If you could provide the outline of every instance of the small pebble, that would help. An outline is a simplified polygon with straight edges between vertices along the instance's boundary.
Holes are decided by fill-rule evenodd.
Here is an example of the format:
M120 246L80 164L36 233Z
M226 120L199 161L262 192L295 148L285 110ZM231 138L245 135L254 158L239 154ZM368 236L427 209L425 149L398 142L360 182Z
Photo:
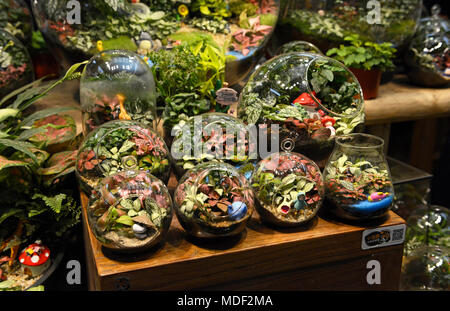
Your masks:
M147 239L147 234L143 233L145 234L139 234L135 233L136 238L137 238L141 240L145 239L146 237Z
M147 229L145 227L138 224L134 224L132 228L134 233L137 234L142 234L146 233Z

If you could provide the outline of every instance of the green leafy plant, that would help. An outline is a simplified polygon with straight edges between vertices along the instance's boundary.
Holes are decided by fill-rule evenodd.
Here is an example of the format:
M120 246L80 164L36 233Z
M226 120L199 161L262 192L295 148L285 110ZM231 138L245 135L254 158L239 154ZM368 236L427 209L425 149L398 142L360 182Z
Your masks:
M231 16L231 14L227 7L227 1L221 0L194 0L192 6L193 12L199 12L203 15L212 17L219 20L227 17Z
M348 67L367 70L378 69L382 71L387 71L393 69L394 65L392 61L395 56L396 50L392 45L393 44L387 42L379 44L374 42L362 41L358 35L350 35L352 36L347 36L343 39L349 44L341 44L339 48L333 48L327 51L327 55L332 57L341 62Z

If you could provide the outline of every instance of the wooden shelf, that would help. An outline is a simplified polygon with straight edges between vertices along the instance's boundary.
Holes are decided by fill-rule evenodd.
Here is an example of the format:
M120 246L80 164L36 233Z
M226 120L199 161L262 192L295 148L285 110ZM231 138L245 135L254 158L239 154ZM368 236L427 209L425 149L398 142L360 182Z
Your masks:
M403 244L367 250L361 248L362 232L369 227L355 226L328 219L317 217L309 227L290 229L276 229L268 227L261 223L257 214L254 214L244 233L236 237L223 240L204 241L187 236L174 216L170 229L166 238L166 242L145 254L134 257L114 255L104 250L94 237L86 222L86 197L82 195L83 205L83 221L90 290L116 290L120 289L139 290L320 290L398 290L403 250ZM366 276L369 271L366 266L370 260L379 260L381 267L381 285L369 285L366 280ZM386 220L372 226L381 227L403 224L403 220L394 213L390 212Z

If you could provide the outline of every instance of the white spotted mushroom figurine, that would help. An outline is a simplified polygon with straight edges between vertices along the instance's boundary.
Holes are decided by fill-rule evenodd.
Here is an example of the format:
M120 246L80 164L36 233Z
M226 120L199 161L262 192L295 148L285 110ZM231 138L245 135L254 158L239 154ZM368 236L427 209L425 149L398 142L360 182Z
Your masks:
M42 241L36 241L35 243L30 245L23 250L19 257L19 261L22 265L23 273L34 277L38 276L48 269L51 263L50 254L50 250L46 246L42 245Z

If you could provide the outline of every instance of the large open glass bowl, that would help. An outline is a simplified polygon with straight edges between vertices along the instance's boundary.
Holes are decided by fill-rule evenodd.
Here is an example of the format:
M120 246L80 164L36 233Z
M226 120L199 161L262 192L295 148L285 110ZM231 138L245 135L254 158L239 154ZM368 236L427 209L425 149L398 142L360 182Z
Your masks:
M136 252L145 251L163 240L172 220L172 200L168 190L162 181L145 171L125 171L103 178L90 197L87 212L89 225L97 240L106 248L118 252Z
M316 162L326 161L332 151L335 137L357 131L364 124L364 102L361 88L355 76L342 64L330 58L310 53L294 53L280 55L266 62L254 72L241 93L238 108L238 116L248 125L254 124L259 126L258 134L260 144L268 140L278 143L279 151L294 151L302 154Z
M226 80L231 85L237 83L244 78L257 63L276 25L279 14L279 0L224 0L206 1L202 0L174 1L157 0L153 1L134 1L130 3L125 0L110 1L102 0L90 0L80 1L78 6L73 6L68 9L66 0L43 1L33 0L32 4L36 22L62 63L66 65L90 57L100 51L110 49L126 49L146 55L150 51L172 46L181 42L192 42L199 39L213 42L221 47L227 42L226 54L235 57L227 63Z
M253 192L248 181L245 176L239 173L237 169L230 165L225 163L208 162L197 166L187 172L180 180L174 195L174 199L176 214L180 223L187 233L193 236L203 238L211 238L226 237L236 235L240 233L245 229L246 225L254 210L254 203Z

